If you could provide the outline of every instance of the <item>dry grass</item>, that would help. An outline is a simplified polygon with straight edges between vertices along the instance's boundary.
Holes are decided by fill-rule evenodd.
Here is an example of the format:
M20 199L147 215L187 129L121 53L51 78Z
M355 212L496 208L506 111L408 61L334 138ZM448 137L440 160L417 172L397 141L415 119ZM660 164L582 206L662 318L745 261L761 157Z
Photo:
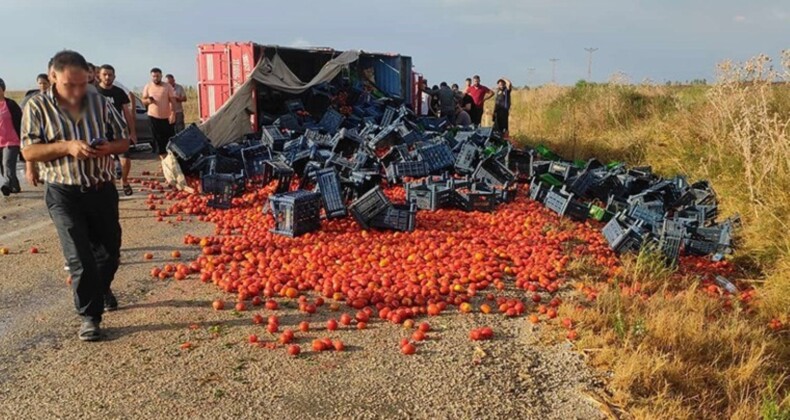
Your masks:
M626 161L630 164L646 164L667 175L686 173L693 179L710 179L719 195L722 214L741 213L744 223L736 262L742 267L741 280L758 286L757 310L749 312L734 300L733 310L724 310L720 301L697 291L696 278L680 278L647 254L625 258L623 274L614 285L606 285L591 309L579 312L566 308L565 314L581 321L579 347L590 353L592 363L610 372L612 399L638 418L790 418L790 353L787 330L776 334L765 327L768 320L777 316L786 323L790 308L790 196L790 87L773 81L790 82L790 51L774 67L764 55L742 64L724 63L719 67L719 79L715 85L676 87L615 83L569 87L550 86L515 92L511 128L515 140L531 144L542 142L565 157ZM633 294L637 287L649 294Z

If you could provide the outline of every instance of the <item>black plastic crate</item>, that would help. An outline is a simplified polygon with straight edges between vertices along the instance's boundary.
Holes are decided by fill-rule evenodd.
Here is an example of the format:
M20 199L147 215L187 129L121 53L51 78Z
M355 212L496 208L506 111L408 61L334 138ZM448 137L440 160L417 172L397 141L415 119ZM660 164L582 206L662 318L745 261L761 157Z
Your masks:
M561 216L567 217L578 221L582 221L587 219L589 215L589 206L580 203L574 200L574 194L564 194L563 191L550 190L547 194L544 203L546 207Z
M659 243L659 247L662 253L670 264L673 265L677 263L680 254L681 246L683 242L682 238L678 236L671 236L667 235L660 238Z
M241 155L244 166L245 173L248 178L262 177L264 170L264 162L272 159L271 149L264 145L259 145L241 149Z
M289 113L294 113L301 112L305 111L305 107L303 103L300 99L293 99L289 100L286 100L284 103Z
M224 174L214 173L201 176L201 190L203 194L209 194L210 196L207 206L214 208L227 209L231 207L232 203L232 198L240 194L244 191L244 176L235 174Z
M277 151L283 151L284 146L286 142L290 140L289 136L281 132L277 126L262 126L262 138L263 144L269 146L272 150Z
M297 116L289 113L290 114L285 114L279 117L274 123L277 127L288 130L294 132L303 132L304 128L303 124Z
M486 158L480 162L472 175L473 179L483 181L493 186L503 186L515 181L515 176L503 163L496 159L492 158Z
M337 133L333 139L333 145L332 149L333 153L340 154L344 156L349 156L357 152L362 144L364 143L364 139L360 138L356 132L351 130L347 130L344 128Z
M455 159L451 149L444 143L438 143L430 146L419 148L418 153L422 161L426 162L429 172L433 173L441 171L445 169L453 167Z
M319 191L321 195L325 211L326 217L329 219L347 217L347 210L343 198L341 189L340 180L334 168L326 168L316 172L315 176Z
M344 120L343 115L336 111L332 108L329 108L323 115L318 125L325 131L329 133L335 133L340 127Z
M264 168L262 181L264 185L276 180L278 183L275 193L277 194L289 191L291 182L294 174L294 170L284 162L273 160L264 162Z
M403 161L394 163L388 167L386 171L388 180L393 183L398 183L404 177L408 177L419 178L424 177L430 174L429 167L425 161Z
M568 186L569 190L578 196L588 198L592 197L589 193L592 187L601 181L600 171L592 170L584 170L576 176L571 179Z
M717 252L718 246L717 242L710 242L702 240L690 239L685 240L685 249L686 253L693 255L704 256L713 254Z
M347 193L344 192L344 196L351 197L359 197L363 195L381 184L382 180L382 176L378 171L365 170L363 171L352 171L346 179L341 181L346 187Z
M495 210L498 204L498 199L497 194L493 191L485 188L478 184L472 184L470 188L461 188L454 190L456 204L461 210L468 211L491 212Z
M333 136L329 134L323 134L316 130L307 129L304 134L303 138L312 143L320 147L325 148L332 148L334 145L333 141Z
M384 149L388 148L396 144L400 141L400 137L395 126L391 125L384 128L367 142L368 147L373 150L377 150Z
M639 205L635 205L630 207L628 214L630 217L635 219L640 220L651 226L656 226L661 225L664 219L664 214L650 208L650 206L645 204Z
M319 193L310 192L301 190L272 195L269 199L269 202L275 222L275 226L270 232L291 237L295 237L310 232L318 230L321 224L320 218L321 196Z
M528 182L529 179L533 177L534 150L523 150L512 148L507 157L507 166L516 176L517 182Z
M530 199L537 201L542 203L551 187L541 182L540 182L539 178L533 178L530 183L529 194Z
M191 124L168 140L167 150L171 151L180 159L184 161L188 161L205 154L213 154L210 141L195 124Z
M445 185L438 184L434 184L423 181L423 182L411 183L406 185L406 201L416 203L417 207L422 210L435 211L449 204L452 198L453 191Z
M413 232L416 226L416 219L417 207L416 203L402 205L391 205L385 210L374 216L370 223L371 226L376 228L393 230L405 232Z
M480 147L470 141L465 141L462 145L455 160L454 166L457 173L464 174L472 174L476 169L478 161L478 157L480 154Z
M353 202L349 205L348 209L354 218L360 225L364 229L370 229L370 224L374 217L388 208L391 207L391 203L378 185Z

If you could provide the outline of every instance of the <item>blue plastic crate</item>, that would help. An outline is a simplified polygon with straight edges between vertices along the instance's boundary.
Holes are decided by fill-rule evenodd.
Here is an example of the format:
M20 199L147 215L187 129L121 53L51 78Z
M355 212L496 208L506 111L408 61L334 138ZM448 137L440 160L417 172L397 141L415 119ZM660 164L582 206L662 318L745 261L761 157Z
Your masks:
M473 179L483 181L492 186L503 186L515 181L515 175L503 163L496 159L490 157L481 161L472 175Z
M325 131L329 133L335 133L339 129L342 124L344 120L344 116L332 108L329 108L323 115L318 125Z
M353 202L349 205L348 209L359 225L364 229L369 229L371 226L371 222L375 216L391 207L391 203L378 185Z
M435 211L450 204L452 194L452 190L445 185L429 183L425 181L406 184L406 201L416 203L417 207L422 210Z
M210 141L195 124L191 124L171 138L170 138L166 148L174 153L177 157L183 161L188 161L203 154L210 154L211 146ZM159 152L164 154L164 151Z
M241 194L244 190L244 177L239 174L228 174L214 173L201 176L201 189L203 194L209 194L210 198L207 204L209 207L227 209L231 207L233 197Z
M465 211L493 212L499 203L497 193L490 189L485 184L477 183L473 183L468 187L456 188L454 191L455 205Z
M347 210L343 198L341 190L340 180L334 168L328 168L318 171L315 174L319 192L320 192L327 219L339 218L347 217Z
M269 199L269 202L275 222L275 226L271 231L274 233L291 237L295 237L310 232L318 230L321 224L320 218L321 196L319 193L310 192L301 190L272 195Z
M275 193L283 193L289 191L291 182L294 174L294 170L284 162L275 160L265 161L262 181L265 186L274 180L278 182Z
M405 232L413 232L416 226L416 221L417 205L414 203L403 205L391 205L385 210L374 216L370 223L371 226L376 228L400 231Z
M444 143L441 143L417 149L420 159L428 164L428 171L431 173L439 172L445 169L453 167L455 159L451 149Z
M454 166L457 173L464 174L472 174L476 169L478 161L478 157L480 154L480 147L470 141L465 141L462 145L455 160Z
M523 150L511 148L507 157L507 166L516 176L517 181L522 182L528 182L533 176L534 150Z
M589 215L589 206L576 202L573 194L564 194L563 191L551 190L547 193L544 203L546 207L561 216L567 217L578 221L582 221L587 219Z
M406 177L419 178L424 177L430 174L430 169L428 165L425 161L402 161L400 162L395 162L388 167L386 171L388 181L392 183L399 183L402 178Z
M385 110L380 121L380 126L388 126L394 122L397 117L398 110L392 107L387 106Z
M282 151L286 142L290 140L289 136L281 132L277 126L262 126L262 138L263 144L269 146L272 150L277 151Z
M248 178L255 178L263 176L264 168L264 162L272 159L271 149L264 145L259 145L241 149L241 155L244 166L245 173Z
M644 242L644 235L640 226L641 222L637 222L626 227L621 224L619 216L611 219L602 230L602 233L612 249L617 253L627 252L631 251L635 252L639 250Z

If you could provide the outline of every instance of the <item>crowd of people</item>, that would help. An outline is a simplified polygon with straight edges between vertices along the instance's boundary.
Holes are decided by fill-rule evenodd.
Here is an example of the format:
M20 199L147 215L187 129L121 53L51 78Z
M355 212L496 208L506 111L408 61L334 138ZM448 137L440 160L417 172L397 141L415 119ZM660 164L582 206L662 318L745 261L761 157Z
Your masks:
M162 72L159 68L153 68L150 73L151 80L144 88L139 103L135 93L116 81L115 67L108 64L97 66L87 62L88 69L86 93L103 95L122 117L127 125L129 132L129 139L132 145L137 144L136 103L141 104L146 110L156 148L161 159L165 156L167 143L172 136L185 128L184 104L187 100L186 90L175 79L172 74L166 74L163 81ZM0 188L0 192L5 196L21 192L16 168L20 153L20 132L22 109L30 99L40 94L46 96L51 89L52 61L47 73L38 74L36 78L37 89L28 90L19 104L5 95L6 85L0 78L0 175L3 179ZM118 173L124 195L132 195L133 191L128 179L131 168L131 160L127 152L113 158L117 161ZM40 184L39 167L31 162L26 162L25 177L29 184L35 186Z
M440 85L428 88L427 80L421 80L420 85L421 96L417 111L421 115L447 118L450 123L460 127L477 126L481 125L484 112L485 102L494 98L494 107L493 118L494 128L507 136L509 128L508 120L511 103L512 82L505 77L498 79L496 89L492 90L480 83L480 76L476 75L465 80L465 86L462 91L457 84L448 85L444 80Z

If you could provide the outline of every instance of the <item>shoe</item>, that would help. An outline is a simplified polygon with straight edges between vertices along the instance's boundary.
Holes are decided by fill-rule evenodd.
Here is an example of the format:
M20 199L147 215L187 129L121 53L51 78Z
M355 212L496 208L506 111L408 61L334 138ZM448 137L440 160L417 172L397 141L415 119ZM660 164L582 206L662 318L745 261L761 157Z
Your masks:
M131 186L132 185L127 184L125 185L123 185L123 191L126 196L130 196L133 194L133 190Z
M8 196L11 194L11 190L10 187L3 185L5 186L0 186L0 193L2 193L2 195L7 197Z
M78 333L78 336L81 341L86 341L90 342L97 341L101 339L101 330L98 322L94 321L83 321Z
M110 289L105 295L104 298L104 309L107 311L114 311L118 309L118 301Z

